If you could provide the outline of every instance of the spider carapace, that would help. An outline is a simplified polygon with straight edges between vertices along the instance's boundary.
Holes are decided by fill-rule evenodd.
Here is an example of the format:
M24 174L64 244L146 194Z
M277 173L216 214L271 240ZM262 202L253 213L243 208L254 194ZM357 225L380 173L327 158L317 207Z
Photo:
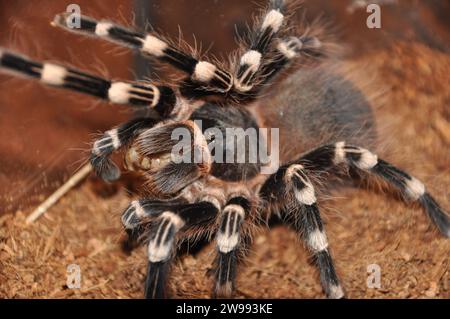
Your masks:
M262 12L236 55L228 64L201 60L195 52L155 33L144 33L106 21L98 21L82 15L79 26L71 27L68 14L57 15L52 23L68 31L99 38L140 52L158 62L168 63L188 75L175 86L157 84L150 81L132 82L106 79L59 64L35 61L5 49L0 49L0 70L37 79L42 83L95 96L117 104L126 104L142 109L151 109L150 116L138 117L108 131L93 143L90 160L96 174L106 181L117 180L121 172L109 157L115 152L125 148L125 168L139 171L147 177L148 195L131 202L122 215L122 222L131 239L148 246L148 268L145 286L145 296L151 298L166 297L166 286L176 249L181 242L205 236L216 241L213 296L232 296L239 263L250 245L253 231L268 216L275 213L284 221L291 224L313 256L324 292L330 298L344 298L344 290L336 273L318 206L315 189L323 185L316 182L316 177L322 174L355 176L381 179L398 191L406 202L418 202L444 237L450 237L450 220L420 181L378 157L370 149L376 146L376 130L370 104L363 94L334 70L335 61L314 28L297 31L289 21L291 5L281 0L271 0ZM263 164L259 157L254 161L247 160L250 156L249 147L257 143L260 148L279 139L278 158L279 164L272 173L263 173ZM262 128L279 128L279 138L257 134L256 141L245 136L230 146L217 136L230 134L229 128L258 131ZM173 156L180 140L174 138L174 132L189 134L188 142ZM230 161L217 161L217 152L226 153L235 151ZM235 161L240 154L239 146L244 146L244 162ZM307 64L296 63L305 60L312 61Z

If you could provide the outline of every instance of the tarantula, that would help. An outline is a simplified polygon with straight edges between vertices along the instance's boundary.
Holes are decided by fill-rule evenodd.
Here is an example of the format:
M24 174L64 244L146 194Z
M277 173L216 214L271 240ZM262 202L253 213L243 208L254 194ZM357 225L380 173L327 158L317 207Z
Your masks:
M127 104L152 111L110 130L93 143L90 162L97 175L107 182L119 179L120 170L109 157L116 151L125 148L125 167L139 172L146 177L148 189L145 197L131 202L122 215L122 222L131 239L148 245L148 267L144 295L149 298L165 298L168 273L178 244L204 236L215 239L216 245L214 296L231 296L234 290L238 263L244 258L250 244L253 231L262 221L274 214L293 227L312 254L324 291L329 298L344 298L344 290L336 273L316 198L316 188L324 184L324 178L317 184L318 176L343 176L369 178L378 177L399 192L404 200L419 203L435 225L445 237L450 237L450 219L419 180L381 159L367 149L375 146L376 130L370 103L362 93L330 67L323 41L311 32L295 35L287 22L291 7L282 0L271 0L251 29L248 39L229 65L200 60L196 54L155 33L144 33L106 21L98 21L82 15L79 27L71 28L69 14L56 15L53 24L69 31L100 38L135 50L158 61L168 63L188 75L175 86L161 85L145 81L135 82L113 81L54 63L38 62L4 49L0 50L0 69L38 79L45 84L89 94L116 104ZM260 160L226 163L213 161L215 152L236 150L238 146L231 146L205 132L212 128L227 136L227 128L256 129L264 127L280 128L280 166L271 174L262 174L264 165ZM187 156L191 161L177 162L172 150L178 142L172 135L177 128L191 133L187 147L178 155ZM312 59L314 63L300 68L295 62L301 59ZM258 136L257 145L270 140L269 136ZM256 143L240 137L237 144Z

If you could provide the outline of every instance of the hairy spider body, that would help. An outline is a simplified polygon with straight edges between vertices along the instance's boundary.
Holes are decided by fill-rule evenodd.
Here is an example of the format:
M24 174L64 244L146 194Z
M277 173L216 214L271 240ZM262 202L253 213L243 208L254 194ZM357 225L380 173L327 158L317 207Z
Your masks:
M145 297L158 298L167 296L165 286L178 243L203 237L214 238L216 243L214 296L229 296L233 294L239 261L244 258L256 226L273 214L292 225L313 256L325 294L331 298L343 298L344 291L334 267L319 209L316 190L325 182L317 183L317 177L324 174L340 176L347 172L366 178L378 177L398 191L406 201L418 202L443 235L450 237L450 219L420 181L381 159L371 151L376 144L376 129L370 103L354 85L334 71L333 62L321 61L326 52L324 44L311 32L300 36L291 35L285 18L290 8L281 0L272 0L255 25L237 60L227 67L204 61L157 34L146 34L105 21L82 17L80 28L74 29L69 26L67 15L57 15L53 24L70 31L101 38L136 50L159 61L165 62L185 72L187 76L176 88L147 82L113 81L60 65L34 61L10 51L0 50L0 70L39 79L42 83L90 94L117 104L130 104L140 109L148 107L153 111L153 116L141 116L108 131L93 143L90 160L95 172L106 181L117 180L121 172L110 158L113 152L125 149L125 165L127 169L140 171L148 181L143 198L132 201L122 215L122 223L131 240L148 245L148 269L145 286ZM266 150L267 142L272 143L277 139L270 134L258 134L254 140L249 140L247 135L232 136L233 144L226 143L235 128L244 132L263 128L280 128L279 164L270 173L264 170L267 166L260 153L252 161L249 146L257 145L259 150ZM313 64L299 68L293 62L312 57ZM216 161L218 153L233 154L226 162ZM277 75L284 70L292 70L285 79ZM185 133L188 137L180 147L179 137ZM236 161L241 155L245 161Z
M195 110L190 116L190 120L202 122L202 131L204 132L208 129L213 128L220 129L226 141L227 135L227 128L241 129L246 130L252 127L256 131L261 127L257 122L254 116L249 112L244 109L232 106L224 108L210 103L208 103ZM258 162L252 163L246 161L242 163L230 162L232 163L221 163L213 162L211 168L211 175L225 181L244 181L254 177L260 172L260 166ZM224 140L224 142L216 146L216 149L219 148L223 151L223 155L228 153L229 149ZM233 150L237 156L238 151L236 148L237 143L232 146ZM248 156L249 146L245 145L246 156ZM238 143L247 143L244 141L238 141ZM264 141L257 141L262 144Z

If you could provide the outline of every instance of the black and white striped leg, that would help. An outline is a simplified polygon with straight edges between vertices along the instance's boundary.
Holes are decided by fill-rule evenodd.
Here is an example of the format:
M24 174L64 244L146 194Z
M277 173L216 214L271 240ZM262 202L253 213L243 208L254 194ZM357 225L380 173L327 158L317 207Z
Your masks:
M130 48L139 50L143 54L155 58L163 62L166 62L188 74L190 79L199 86L203 86L214 92L225 93L229 91L233 84L233 79L230 73L207 61L199 61L191 54L183 50L166 40L164 40L156 34L147 34L121 26L105 20L97 21L89 17L83 16L80 19L81 24L79 28L73 28L71 25L71 15L66 13L55 16L54 24L67 30L73 32L98 37Z
M11 73L15 75L29 77L38 79L41 83L55 87L63 88L79 92L107 100L115 104L126 104L141 107L147 106L155 110L161 117L167 117L172 111L176 103L176 98L175 93L170 87L164 86L158 86L145 82L136 82L114 81L95 76L79 70L54 63L34 61L22 55L12 52L0 49L0 71Z
M243 248L242 225L251 208L249 200L242 196L237 196L231 198L226 204L222 213L216 238L217 254L215 262L215 278L214 295L217 297L230 297L235 289L235 281L237 273L237 265L242 253L241 249Z
M249 48L240 58L234 82L234 89L239 93L245 93L250 91L255 84L255 76L264 64L264 59L270 48L271 43L276 35L282 27L285 21L284 11L285 7L284 0L270 0L268 9L255 26L250 35L250 43L248 44Z
M290 66L292 62L298 59L302 56L313 57L317 58L322 56L325 54L322 43L317 37L305 35L298 37L293 36L280 39L278 41L274 55L270 62L264 65L261 71L261 77L262 79L258 87L266 83L284 69Z
M166 211L161 214L156 222L150 229L150 236L148 246L148 264L146 281L145 286L145 296L147 299L162 298L166 298L166 285L170 262L176 234L185 224L185 223L179 216L172 212Z
M156 120L148 118L139 118L130 121L117 127L105 132L102 137L95 141L91 150L90 161L95 173L104 180L108 182L116 180L120 177L120 170L109 157L113 154L113 152L126 145L143 129L151 127L157 123Z
M170 265L176 245L176 235L181 230L187 230L194 227L206 227L214 222L219 210L215 202L204 201L191 204L185 204L145 200L137 200L132 202L122 215L122 223L129 234L134 232L141 224L150 223L148 242L148 267L145 288L145 298L162 298L166 297L166 287L168 274L170 269Z
M380 177L400 192L407 201L411 201L419 203L444 237L450 237L450 219L433 197L427 192L424 184L414 177L379 158L374 154L368 150L357 146L348 145L344 142L338 142L337 144L325 145L316 149L301 157L299 162L304 164L304 166L311 170L326 170L332 168L336 165L345 164L350 166L358 170L372 174Z
M328 247L328 243L327 239L316 201L316 197L314 187L309 179L303 166L299 164L292 164L280 168L278 172L271 176L262 187L261 192L262 198L282 207L282 216L285 221L293 224L296 230L303 238L309 251L313 254L313 260L320 273L320 280L323 288L328 298L344 298L344 293L339 281ZM282 203L272 202L280 199L280 194L285 202Z

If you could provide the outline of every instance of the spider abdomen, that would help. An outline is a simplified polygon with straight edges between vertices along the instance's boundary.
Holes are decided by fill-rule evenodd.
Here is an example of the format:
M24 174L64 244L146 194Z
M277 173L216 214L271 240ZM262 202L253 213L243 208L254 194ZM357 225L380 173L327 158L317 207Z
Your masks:
M328 66L321 66L309 69L305 68L299 70L288 77L274 90L269 95L267 99L263 99L255 109L264 127L278 127L280 131L280 160L284 162L292 160L305 151L325 143L332 143L342 140L366 147L371 147L376 137L376 129L370 103L361 91L356 88L354 84L337 73L329 70Z

